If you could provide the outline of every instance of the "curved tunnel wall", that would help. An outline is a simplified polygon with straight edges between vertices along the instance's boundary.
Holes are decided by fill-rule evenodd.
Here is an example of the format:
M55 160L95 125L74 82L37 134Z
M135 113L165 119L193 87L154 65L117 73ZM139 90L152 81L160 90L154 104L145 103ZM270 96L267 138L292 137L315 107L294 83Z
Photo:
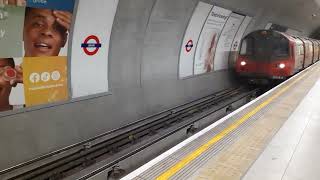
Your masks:
M178 75L179 52L186 27L199 0L120 0L114 22L111 36L109 60L109 88L110 94L95 97L91 97L81 100L64 104L54 105L40 109L35 109L31 111L3 115L0 119L0 170L57 149L79 142L146 116L188 101L204 96L231 86L234 82L231 71L221 71L179 80ZM301 35L309 35L317 26L318 20L311 17L310 12L318 10L318 6L313 2L306 3L302 0L293 0L282 2L277 0L267 1L246 0L241 2L236 0L220 0L210 1L202 1L253 17L252 21L247 29L246 33L256 29L264 28L267 23L277 23L301 31Z

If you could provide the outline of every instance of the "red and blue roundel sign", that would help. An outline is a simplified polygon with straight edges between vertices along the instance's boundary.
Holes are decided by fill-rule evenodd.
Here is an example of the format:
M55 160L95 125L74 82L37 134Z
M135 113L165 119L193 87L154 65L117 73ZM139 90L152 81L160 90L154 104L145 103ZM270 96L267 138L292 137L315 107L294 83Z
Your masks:
M185 46L185 48L186 52L190 52L192 50L193 46L193 41L191 40L189 40Z
M87 55L91 56L95 55L102 46L98 37L94 35L91 35L87 37L81 45L81 49L82 47L84 51ZM90 40L90 44L89 42Z

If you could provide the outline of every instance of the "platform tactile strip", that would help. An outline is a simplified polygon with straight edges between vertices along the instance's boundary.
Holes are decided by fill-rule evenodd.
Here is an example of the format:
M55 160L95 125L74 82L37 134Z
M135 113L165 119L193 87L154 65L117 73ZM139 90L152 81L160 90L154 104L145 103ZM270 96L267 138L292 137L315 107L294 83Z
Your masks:
M234 180L240 179L262 152L267 145L288 118L304 97L307 94L319 77L319 69L317 66L310 76L298 83L299 86L304 88L296 88L292 87L285 95L277 99L277 103L274 103L270 111L264 114L261 118L248 128L246 133L242 136L229 147L220 152L220 153L210 160L192 176L188 178L184 178L180 176L176 179L186 179L207 180L211 179Z

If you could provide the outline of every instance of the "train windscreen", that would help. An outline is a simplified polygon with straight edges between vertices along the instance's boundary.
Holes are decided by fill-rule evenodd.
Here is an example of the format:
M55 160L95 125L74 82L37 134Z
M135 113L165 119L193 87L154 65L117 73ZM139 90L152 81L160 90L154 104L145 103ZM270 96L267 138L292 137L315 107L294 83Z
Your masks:
M264 34L260 32L261 33L255 33L246 37L242 42L240 51L240 55L251 56L249 57L255 60L268 61L275 59L283 58L289 56L289 43L288 39L281 35L277 33L266 33Z

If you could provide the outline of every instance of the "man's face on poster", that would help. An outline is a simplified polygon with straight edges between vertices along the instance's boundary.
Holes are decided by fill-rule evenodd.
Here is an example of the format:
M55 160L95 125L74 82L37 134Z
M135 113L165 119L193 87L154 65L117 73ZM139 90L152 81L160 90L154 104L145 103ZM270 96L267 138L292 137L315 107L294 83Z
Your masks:
M46 9L28 8L26 14L25 20L24 31L23 36L24 40L25 56L28 57L51 56L58 56L61 48L65 45L67 37L66 29L57 23L56 18L53 14L53 10Z

